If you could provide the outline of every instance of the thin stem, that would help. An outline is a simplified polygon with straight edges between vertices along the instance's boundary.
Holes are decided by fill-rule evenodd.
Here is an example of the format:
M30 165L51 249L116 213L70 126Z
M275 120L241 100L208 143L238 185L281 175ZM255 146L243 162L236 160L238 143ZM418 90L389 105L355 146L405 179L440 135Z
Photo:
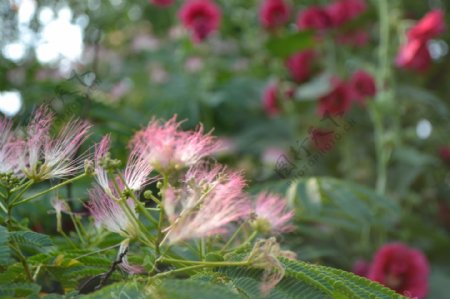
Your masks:
M247 222L243 222L239 227L234 233L232 236L223 247L220 251L220 253L223 253L232 243L241 231L246 223Z
M200 261L182 260L170 258L166 258L164 257L160 259L163 262L179 264L195 265L199 265L212 267L229 266L241 266L250 265L249 261L240 261L236 262L230 261L219 262L211 261Z
M130 196L133 200L138 208L139 211L143 213L146 218L151 222L155 224L159 224L158 223L153 217L146 209L144 205L138 199L135 195L133 191L129 187L126 182L125 178L123 176L119 171L118 173L119 177L127 189L130 190L129 194Z
M161 242L163 239L163 235L162 228L164 221L164 209L162 204L160 201L159 205L160 211L159 216L158 229L157 238L155 244L155 249L157 256L161 256L160 247ZM163 184L160 190L161 194L162 195L168 184L168 178L167 174L164 174L163 179Z
M62 183L56 185L48 189L38 193L32 196L17 202L13 203L12 202L13 206L17 206L28 202L32 200L48 193L66 185L76 181L87 176L87 175L88 174L84 173L80 175L62 182Z
M256 237L258 233L257 231L254 231L246 241L237 247L233 248L232 250L234 251L239 250L245 247L253 241Z
M32 179L25 184L20 187L21 188L16 188L10 191L13 192L17 191L21 189L22 189L14 198L11 202L12 204L21 198L24 193L33 185L34 181Z
M192 270L200 269L205 267L205 265L192 265L194 266L189 266L172 270L157 274L153 276L152 275L152 279L158 279L169 276L181 273Z
M379 30L380 38L380 43L378 55L379 61L378 65L377 78L378 84L380 91L378 94L378 101L387 101L390 97L385 85L389 81L390 75L389 42L390 42L389 13L389 4L387 0L378 0L378 11L380 27ZM384 194L386 190L387 176L387 168L390 154L387 152L390 150L385 147L385 130L383 122L383 117L378 109L377 105L372 106L372 111L371 115L374 126L375 147L377 159L377 170L376 189L379 194Z
M17 248L15 242L10 244L10 247L17 256L19 260L22 264L26 275L29 281L32 282L33 282L33 278L31 274L31 272L25 257L18 246Z

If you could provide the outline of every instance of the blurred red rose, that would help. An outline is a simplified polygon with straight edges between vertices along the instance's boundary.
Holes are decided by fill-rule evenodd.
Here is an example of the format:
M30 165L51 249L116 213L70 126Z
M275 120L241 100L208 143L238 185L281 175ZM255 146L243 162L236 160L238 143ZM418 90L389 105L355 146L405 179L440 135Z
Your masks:
M431 62L431 57L426 41L415 39L408 42L399 48L399 52L396 58L396 64L398 67L408 69L420 71L424 71L430 66Z
M428 291L428 285L429 267L427 259L419 250L413 249L401 243L391 243L381 247L376 254L372 263L367 277L372 280L383 284L401 294L419 298L424 298Z
M332 27L333 23L332 19L328 12L325 8L318 6L310 6L310 7L300 12L297 21L297 25L300 30L314 29L319 30L323 30Z
M350 88L347 83L339 79L334 78L332 83L334 88L327 94L319 99L318 112L320 116L341 116L347 112L351 107L351 102L352 93Z
M150 4L151 3L157 6L161 7L165 7L169 6L173 4L174 0L150 0Z
M264 0L260 8L259 18L261 23L264 28L269 29L274 29L281 26L285 25L289 21L290 13L290 8L287 3L282 0Z
M409 40L418 39L425 41L436 37L441 34L445 31L445 20L443 10L436 9L429 12L414 26L408 31L407 35Z
M210 34L218 29L220 22L221 16L221 12L218 6L211 0L187 0L184 4L180 9L179 13L179 17L184 26L191 31L194 42L200 42L207 38Z
M313 147L318 150L324 152L329 151L333 148L335 135L334 131L318 128L311 128L309 131L310 139L311 137Z
M357 17L363 13L367 8L366 4L364 0L338 0L325 7L332 20L334 26L340 26L349 21Z
M299 83L303 82L310 78L312 71L313 58L315 57L315 52L311 50L307 50L305 51L299 52L290 56L286 61L286 65L293 80Z
M350 86L352 93L353 99L359 103L363 103L364 99L368 97L374 97L376 93L376 84L374 79L372 75L362 70L359 70L354 73L351 78L350 82Z

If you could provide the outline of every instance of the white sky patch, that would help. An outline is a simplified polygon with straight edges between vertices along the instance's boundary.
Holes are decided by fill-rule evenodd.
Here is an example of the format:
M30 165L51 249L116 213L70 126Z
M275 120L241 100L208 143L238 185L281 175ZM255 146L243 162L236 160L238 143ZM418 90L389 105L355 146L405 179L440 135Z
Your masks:
M420 139L426 139L431 135L432 131L432 126L430 122L426 119L423 119L419 121L416 127L416 131L417 135Z
M18 113L19 112L21 107L22 107L22 99L21 94L17 91L3 91L5 92L0 92L0 112L6 115L7 116L11 117Z
M74 62L80 59L83 49L83 26L87 25L88 20L72 23L73 13L69 7L64 7L55 12L53 8L45 6L36 11L36 2L33 0L19 0L18 23L18 40L5 45L1 50L5 58L15 62L19 62L23 60L28 50L34 50L38 61L43 64L64 64L64 68L67 68L67 62ZM42 27L41 31L36 33L31 30L29 26L31 21L36 14L39 21Z

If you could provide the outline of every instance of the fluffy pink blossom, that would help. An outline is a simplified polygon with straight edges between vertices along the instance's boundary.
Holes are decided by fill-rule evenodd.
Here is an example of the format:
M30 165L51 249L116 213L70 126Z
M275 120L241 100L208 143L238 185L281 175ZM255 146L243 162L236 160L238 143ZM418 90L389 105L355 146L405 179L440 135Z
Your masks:
M363 13L367 8L367 6L364 0L337 0L328 5L326 9L332 20L333 26L340 26L354 19Z
M22 149L20 161L22 169L26 176L32 179L39 180L44 180L52 178L63 178L74 174L83 168L83 158L75 158L75 155L82 143L87 139L90 126L87 122L75 119L71 121L64 126L56 137L52 138L49 133L50 128L52 124L53 115L47 107L40 107L33 116L33 119L27 128L27 138Z
M405 44L401 46L397 55L395 63L398 67L413 70L419 71L423 71L427 70L430 65L432 61L430 53L426 42L418 39L414 39L409 41Z
M156 6L163 7L167 7L173 4L174 0L150 0L150 3L154 4Z
M293 226L289 223L294 215L294 211L287 208L287 200L278 195L267 193L261 193L257 198L254 205L254 213L256 217L256 222L265 222L260 226L268 226L268 231L273 232L287 232L292 230Z
M418 23L409 30L407 34L409 40L420 39L418 40L427 41L438 36L444 32L446 28L445 20L443 11L439 9L435 9L427 13L422 19L418 21Z
M109 231L114 232L124 237L133 239L131 238L137 237L138 229L129 218L124 210L120 205L116 199L120 197L115 193L116 197L115 199L112 195L107 194L101 186L96 186L89 191L89 200L87 207L95 221L96 225L100 226ZM134 207L134 201L128 198L127 202L135 217L137 217ZM119 180L117 184L121 184Z
M311 50L306 50L292 55L287 59L286 64L287 67L291 76L297 83L301 83L307 80L311 77L312 73L312 68L315 56L316 56L315 52Z
M180 189L170 187L164 198L164 208L169 217L171 224L167 229L167 238L170 243L175 243L182 240L199 238L217 234L225 233L227 230L226 226L230 223L236 221L249 214L249 203L243 192L243 188L245 184L244 180L239 173L231 172L219 166L214 167L210 170L201 165L195 167L186 174L184 187Z
M220 22L221 16L221 12L218 6L211 0L187 0L180 9L179 13L179 17L184 26L191 31L193 40L196 42L200 42L207 38L210 34L218 29Z
M111 195L112 193L109 182L107 170L103 166L102 162L105 158L109 157L110 143L110 135L105 135L98 144L95 145L94 161L95 173L95 178L97 182L103 189L107 194Z
M290 8L287 3L283 0L264 0L260 7L259 16L259 20L263 27L270 30L275 29L286 24L289 20L290 14Z
M137 144L131 151L124 172L124 178L126 183L128 187L135 191L139 190L150 182L149 176L153 169L147 158L146 151L141 148L144 144Z
M300 13L297 19L297 25L300 30L305 30L309 29L318 30L323 30L331 28L333 25L333 20L328 11L324 8L320 6L310 6L310 7L300 12Z
M14 135L12 127L12 122L6 119L0 118L0 173L11 173L17 176L20 176L18 160L20 151L22 150L23 144L22 140L17 141Z
M175 116L163 124L156 120L151 121L148 126L136 134L130 144L131 149L140 152L139 154L147 160L153 168L161 172L168 172L174 169L178 169L190 166L195 164L203 158L215 152L220 149L220 144L212 135L203 133L203 127L199 126L195 131L183 131L179 130L181 123L176 121L176 116Z
M381 247L376 254L372 263L367 277L372 280L379 282L401 294L419 298L424 298L428 291L428 285L429 267L427 259L419 250L413 249L401 243L391 243Z

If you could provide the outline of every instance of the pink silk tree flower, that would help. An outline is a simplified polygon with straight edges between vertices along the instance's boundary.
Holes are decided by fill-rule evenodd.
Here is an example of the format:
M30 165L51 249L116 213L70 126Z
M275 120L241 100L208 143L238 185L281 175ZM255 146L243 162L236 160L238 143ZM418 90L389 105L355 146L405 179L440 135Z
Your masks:
M403 295L407 295L411 297L424 298L427 294L428 288L429 265L426 257L419 250L413 249L401 243L391 243L383 246L378 250L374 258L367 276L371 280L376 281L394 290L398 293Z
M11 173L17 176L21 176L19 161L18 162L20 152L22 151L23 145L23 141L16 139L13 132L12 121L0 117L0 173L6 174L7 173Z
M335 77L332 81L333 88L329 93L323 96L319 99L318 112L319 116L341 116L345 114L351 107L351 100L352 94L348 84L340 79Z
M407 34L409 40L418 39L423 41L427 41L430 39L435 38L444 32L446 28L444 13L441 9L436 9L429 12L420 20L419 20L417 24L410 29Z
M89 200L87 204L87 208L94 219L97 226L102 227L107 230L118 234L125 238L134 239L138 234L138 229L129 218L124 210L113 196L107 194L101 186L96 186L89 191ZM128 199L127 202L132 212L137 219L138 216L135 210L135 205L133 199Z
M255 223L258 229L264 232L275 232L279 233L288 232L293 230L293 226L289 223L292 219L294 215L294 211L287 208L287 200L278 195L274 194L266 193L262 193L258 195L254 204L254 214L256 217Z
M373 98L376 94L376 84L374 79L372 75L362 70L357 70L352 76L350 82L350 87L353 95L353 99L358 103L362 104L366 98Z
M135 191L141 190L145 186L152 180L149 177L149 176L153 169L147 158L146 151L139 147L145 146L143 144L139 144L132 149L127 162L124 172L124 179L127 186L131 189Z
M220 24L221 16L221 12L218 6L211 0L187 0L180 9L179 13L179 17L182 23L187 29L191 31L192 37L195 42L201 42L207 38L210 34L217 30Z
M292 55L286 60L286 65L291 76L294 81L298 83L302 83L310 78L312 74L312 68L314 61L316 55L314 51L310 50L304 50L306 51L299 52Z
M52 124L53 115L47 107L40 107L33 116L33 119L27 128L27 138L21 152L21 166L23 171L28 178L39 181L54 178L64 178L73 175L83 168L83 158L75 158L76 153L82 144L88 137L90 126L87 122L75 119L71 121L64 126L56 137L52 138L49 133L50 128Z
M397 55L395 63L398 67L406 69L415 70L421 72L427 70L431 64L432 60L428 47L426 42L418 39L414 39L401 46Z
M209 133L205 134L201 125L195 131L183 131L179 130L181 123L176 121L176 116L163 124L156 120L151 121L149 125L134 136L130 144L131 151L136 150L140 152L139 154L147 160L153 168L163 173L167 173L171 171L194 165L203 158L214 153L219 150L221 146L217 139L210 135Z
M310 29L315 30L323 30L331 28L333 25L333 21L330 15L326 9L320 6L310 6L310 7L300 12L297 21L297 25L299 30L306 30Z
M175 0L150 0L150 3L156 6L161 7L167 7L172 5L174 1Z
M190 173L187 173L183 190L176 190L172 189L168 195L164 199L164 208L168 215L171 222L170 226L166 229L167 233L166 237L169 243L172 244L183 240L200 238L209 236L215 234L222 234L227 232L227 225L244 217L249 215L250 211L249 202L243 191L245 184L244 180L239 173L231 172L216 165L210 172L207 168L202 167L194 168Z
M284 25L289 21L290 13L290 8L287 3L283 0L264 0L260 7L259 15L259 19L262 26L268 30L272 30L280 27Z
M103 166L103 162L105 158L109 157L110 143L110 135L105 135L98 144L95 145L94 161L95 177L97 182L103 189L107 194L112 195L112 190L111 192L108 176L107 170Z

